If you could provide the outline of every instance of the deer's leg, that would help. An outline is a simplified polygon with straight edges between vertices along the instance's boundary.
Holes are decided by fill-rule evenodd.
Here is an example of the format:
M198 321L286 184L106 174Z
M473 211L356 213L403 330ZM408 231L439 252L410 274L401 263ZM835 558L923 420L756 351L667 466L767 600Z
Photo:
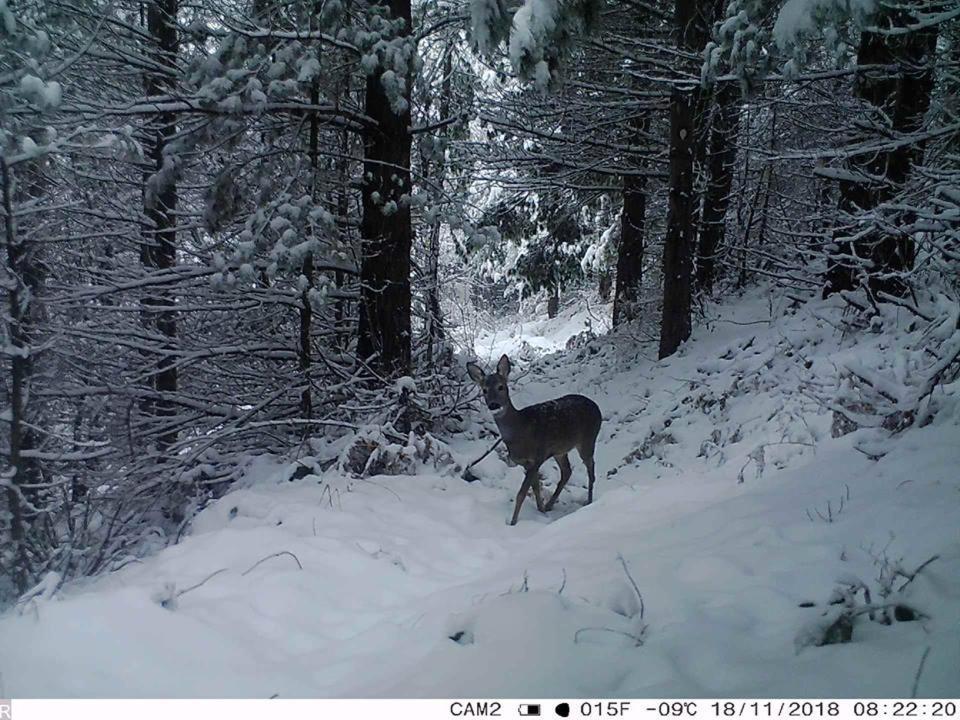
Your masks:
M586 467L588 475L588 493L587 504L591 504L593 500L593 491L595 480L595 469L593 453L593 447L588 450L581 448L579 451L580 456Z
M533 483L533 491L538 511L542 513L546 512L542 497L542 478L539 472L537 470Z
M532 467L526 469L525 477L519 491L516 496L514 512L510 525L516 525L522 504L527 494L537 475L538 467Z
M561 474L560 479L554 492L547 504L545 509L548 511L551 510L569 479L572 473L572 469L567 454L564 454L554 457L560 469Z

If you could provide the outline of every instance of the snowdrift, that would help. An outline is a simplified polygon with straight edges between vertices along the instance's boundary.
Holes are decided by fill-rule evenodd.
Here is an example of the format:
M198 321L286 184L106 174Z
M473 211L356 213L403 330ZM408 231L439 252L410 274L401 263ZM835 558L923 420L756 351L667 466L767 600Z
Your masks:
M0 695L54 697L727 696L956 696L960 691L960 387L940 384L928 399L922 428L859 427L843 414L855 411L856 377L876 378L910 320L892 313L859 333L844 330L842 301L800 303L775 291L758 290L737 302L708 309L709 318L677 356L657 363L653 348L624 335L585 341L576 349L536 357L517 373L512 395L519 406L573 391L592 396L605 413L597 452L598 500L585 508L584 470L575 457L573 478L554 512L541 516L528 501L515 528L505 525L522 474L495 452L474 468L479 482L463 483L461 467L490 446L492 423L478 404L473 429L449 444L456 465L422 466L415 475L352 477L335 468L290 481L290 467L262 457L234 490L201 511L180 543L104 577L74 584L54 598L36 597L0 618ZM566 336L515 334L515 342L552 350L566 345ZM571 316L544 327L569 335L583 323ZM489 354L513 349L507 341L486 337ZM560 475L552 464L543 466L548 486Z

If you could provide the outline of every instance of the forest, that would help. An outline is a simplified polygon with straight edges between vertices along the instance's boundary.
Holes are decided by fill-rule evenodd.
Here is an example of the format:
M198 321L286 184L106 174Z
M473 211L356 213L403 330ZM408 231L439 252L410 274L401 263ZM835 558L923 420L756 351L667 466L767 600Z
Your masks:
M0 0L0 648L0 695L69 696L537 696L743 696L960 695L960 198L960 3L942 0ZM510 444L491 396L498 377L520 406L576 391L600 405L596 492L574 452L567 460L522 472ZM513 673L501 657L520 635L539 669ZM86 652L107 627L130 641ZM94 668L54 679L44 669L55 655L63 668ZM552 417L535 432L556 438L567 419ZM174 669L191 654L217 671ZM139 672L122 667L137 652L148 658ZM235 636L242 628L261 644L248 647Z

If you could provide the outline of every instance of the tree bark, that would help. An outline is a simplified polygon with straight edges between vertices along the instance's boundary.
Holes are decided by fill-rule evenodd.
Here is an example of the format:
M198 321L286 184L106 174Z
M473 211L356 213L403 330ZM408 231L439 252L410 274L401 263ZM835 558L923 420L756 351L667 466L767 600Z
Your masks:
M623 203L621 213L621 230L616 272L616 286L613 310L613 325L616 327L636 319L640 308L639 304L642 284L645 236L644 235L646 207L646 177L641 175L625 175L623 179Z
M825 278L824 296L843 290L851 290L861 285L864 277L870 291L901 295L908 289L902 274L912 268L915 253L913 237L892 229L899 224L888 219L882 223L867 217L899 192L908 180L913 165L922 159L924 143L918 142L855 154L848 163L849 178L840 181L840 211L848 220L848 227L834 233L834 247ZM933 84L938 25L914 31L887 35L870 32L862 32L857 59L858 65L895 66L894 70L881 67L863 72L856 81L855 94L872 108L871 128L858 141L894 138L921 130L929 106ZM884 20L903 27L916 21L909 11L902 9ZM861 234L854 240L847 239L854 234ZM865 222L870 224L866 229L859 226Z
M668 216L663 259L663 302L659 356L663 358L673 354L682 342L689 338L691 332L692 276L697 202L694 196L694 156L696 141L696 110L700 89L697 83L677 80L672 88L670 106L670 183ZM675 0L675 29L679 48L697 56L701 53L708 37L705 16L708 6L706 0Z
M300 296L299 320L298 367L302 377L303 387L300 400L300 414L302 418L311 419L313 412L313 402L311 380L312 355L311 348L313 309L310 298L311 291L315 283L315 271L313 254L309 252L302 262L301 275L306 280ZM319 118L314 113L310 120L308 142L308 151L312 173L311 190L311 200L316 203L320 168L319 157ZM319 85L315 79L311 86L309 98L311 105L316 105L319 101ZM310 425L303 425L302 433L305 438L313 431Z
M337 214L338 242L342 250L349 246L351 232L349 218L351 189L349 176L350 172L351 140L352 136L346 127L340 130L341 156L336 159L337 178ZM349 346L351 339L351 329L347 327L349 306L346 299L339 297L335 300L334 309L335 344L337 348L344 350ZM351 85L352 75L347 64L338 82L336 103L340 103L345 99L349 100L352 90ZM342 291L346 282L346 275L340 270L334 272L334 282L337 289Z
M3 236L6 252L6 274L10 282L8 292L8 313L10 372L8 463L13 475L5 491L10 516L9 520L12 543L12 580L19 594L26 591L32 579L31 561L27 540L28 523L27 519L29 498L33 493L21 486L36 483L39 479L34 465L23 454L31 447L28 408L29 387L33 369L30 336L29 306L32 294L27 277L29 273L29 257L25 243L17 236L12 198L12 175L4 159L0 155L0 177L4 226Z
M613 283L613 279L609 270L604 270L600 272L598 282L598 294L603 302L609 302Z
M552 319L557 316L559 309L559 286L555 279L554 279L548 287L548 297L547 310L548 318Z
M411 192L410 163L412 138L409 101L411 80L410 72L405 73L406 89L401 100L404 107L392 107L381 77L390 69L380 64L366 80L366 114L377 122L377 126L366 133L365 140L361 233L362 243L360 308L357 351L361 360L373 356L372 366L387 377L409 374L411 358L411 320L410 259L413 231L408 198ZM375 4L389 9L391 17L406 21L400 37L409 38L411 27L411 0L380 0Z
M167 163L166 151L176 131L176 112L158 112L149 131L151 135L148 155L152 171L144 176L145 191L144 210L146 222L140 253L141 264L147 272L160 271L174 267L176 260L176 209L178 197L175 172ZM168 419L175 414L175 405L168 395L177 392L178 374L174 352L177 335L177 315L172 290L164 288L154 290L141 299L141 318L146 329L164 337L163 345L171 354L161 357L150 377L150 389L156 391L140 405L152 422L148 430L155 431L156 449L162 454L177 440L177 430L168 426ZM152 58L157 65L174 71L178 51L177 18L178 0L150 0L147 5L147 30L154 44L151 50ZM148 97L172 93L174 82L166 72L146 73L145 90Z
M435 349L443 341L444 335L440 304L439 281L440 223L438 218L430 229L430 241L428 251L428 266L425 308L426 312L426 362L428 366L433 366ZM449 47L444 58L439 115L440 120L446 120L450 115L451 108L453 47ZM442 155L434 172L434 180L442 191L446 173L446 157ZM445 139L448 133L446 125L440 131L440 136Z
M716 255L724 240L727 209L729 204L736 158L740 118L737 87L732 83L724 83L718 88L716 96L716 107L709 143L708 167L709 177L703 207L697 266L697 284L699 289L706 293L712 292L715 277Z

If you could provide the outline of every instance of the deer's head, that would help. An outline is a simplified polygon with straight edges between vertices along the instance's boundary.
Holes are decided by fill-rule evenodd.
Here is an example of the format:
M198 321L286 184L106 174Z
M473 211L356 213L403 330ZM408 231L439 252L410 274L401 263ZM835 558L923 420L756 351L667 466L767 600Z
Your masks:
M475 363L468 363L467 368L470 376L482 390L487 407L495 414L502 412L511 406L507 381L511 366L508 356L504 354L499 360L496 372L488 375Z

